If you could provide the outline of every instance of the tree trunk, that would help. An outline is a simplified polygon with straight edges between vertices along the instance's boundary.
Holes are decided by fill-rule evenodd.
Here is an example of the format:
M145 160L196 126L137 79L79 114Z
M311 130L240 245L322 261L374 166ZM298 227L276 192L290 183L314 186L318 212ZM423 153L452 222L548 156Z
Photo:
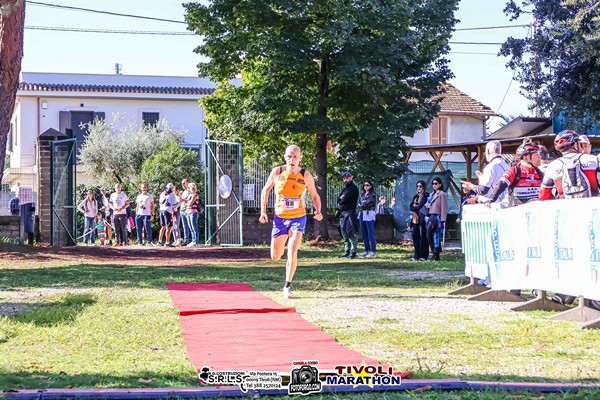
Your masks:
M7 140L14 108L16 93L18 88L23 52L23 39L25 8L25 0L0 0L0 185L5 165L6 149Z
M321 200L323 220L321 221L315 221L314 226L314 235L317 240L325 240L329 239L328 231L327 212L327 155L326 151L327 139L327 134L317 134L315 151L316 157L316 177L315 181L317 192Z
M317 240L329 240L328 230L327 205L327 144L328 138L326 133L318 133L316 137L316 146L315 150L316 162L316 184L317 192L321 200L323 219L322 221L315 221L314 226L314 235ZM328 96L329 86L329 61L325 58L320 61L320 87L319 87L321 102L322 105ZM317 110L317 114L325 121L327 117L327 108L321 105Z

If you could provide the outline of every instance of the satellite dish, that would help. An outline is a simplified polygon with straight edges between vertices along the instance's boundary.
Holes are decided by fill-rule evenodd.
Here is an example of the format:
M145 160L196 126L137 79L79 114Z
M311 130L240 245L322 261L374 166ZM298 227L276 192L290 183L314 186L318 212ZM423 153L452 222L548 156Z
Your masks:
M218 187L218 191L220 196L225 199L229 197L231 195L232 189L232 182L231 178L227 175L224 175L220 177Z

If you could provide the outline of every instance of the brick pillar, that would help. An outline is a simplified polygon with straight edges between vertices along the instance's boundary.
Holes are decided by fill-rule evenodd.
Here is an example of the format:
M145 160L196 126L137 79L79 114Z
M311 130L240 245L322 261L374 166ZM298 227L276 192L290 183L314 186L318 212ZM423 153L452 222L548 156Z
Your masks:
M37 158L38 194L38 206L39 226L40 242L49 243L50 239L51 195L50 169L51 155L51 143L54 137L45 137L39 136L37 142Z

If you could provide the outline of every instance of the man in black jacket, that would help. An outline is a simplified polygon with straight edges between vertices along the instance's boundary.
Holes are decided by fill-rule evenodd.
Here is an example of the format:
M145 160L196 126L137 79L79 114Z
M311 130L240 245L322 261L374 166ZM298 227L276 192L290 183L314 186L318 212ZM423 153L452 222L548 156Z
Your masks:
M343 172L342 177L345 186L338 198L338 215L340 218L340 230L344 243L344 252L343 257L350 258L356 258L357 254L358 236L357 238L358 226L358 222L356 214L357 203L359 196L359 191L357 187L353 182L352 175L350 172Z

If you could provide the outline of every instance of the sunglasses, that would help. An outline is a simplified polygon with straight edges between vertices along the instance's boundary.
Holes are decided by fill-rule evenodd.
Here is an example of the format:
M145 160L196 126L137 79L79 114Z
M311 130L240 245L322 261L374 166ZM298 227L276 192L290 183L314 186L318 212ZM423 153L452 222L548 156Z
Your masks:
M362 186L368 187L372 186L371 185L367 183L366 183Z
M420 185L416 185L417 188L422 188L423 186L419 184Z
M440 183L438 182L432 182L432 185L440 185Z

